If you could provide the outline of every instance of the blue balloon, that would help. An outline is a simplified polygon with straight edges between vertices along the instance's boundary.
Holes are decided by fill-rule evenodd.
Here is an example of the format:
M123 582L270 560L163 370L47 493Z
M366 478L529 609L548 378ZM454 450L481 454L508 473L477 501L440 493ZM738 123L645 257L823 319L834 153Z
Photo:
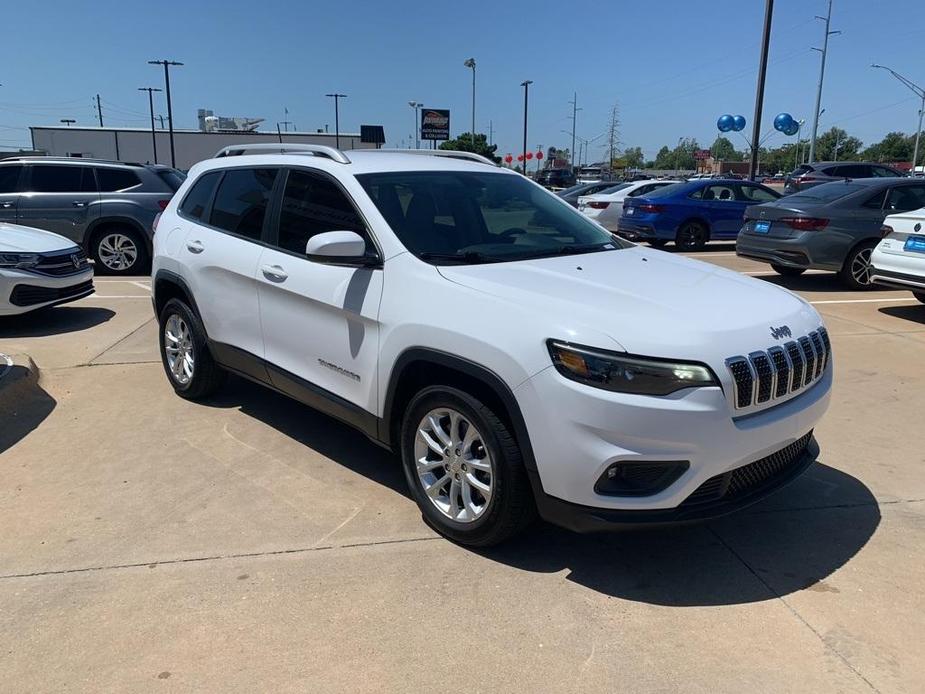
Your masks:
M784 132L789 129L795 122L791 115L788 113L779 113L774 120L774 128L779 131Z
M735 131L741 131L745 128L746 124L746 120L744 116L740 115L736 115L733 119L734 124L733 129Z
M799 130L800 126L797 122L792 122L790 127L783 131L784 135L791 136L796 135Z
M727 114L720 117L717 122L717 128L722 132L728 132L733 130L735 124L734 119L732 115Z

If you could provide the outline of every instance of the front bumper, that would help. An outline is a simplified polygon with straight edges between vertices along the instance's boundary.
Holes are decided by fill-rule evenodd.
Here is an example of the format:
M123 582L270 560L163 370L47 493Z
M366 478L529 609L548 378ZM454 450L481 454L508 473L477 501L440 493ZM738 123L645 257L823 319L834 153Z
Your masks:
M568 521L569 516L597 518L593 523L668 522L720 515L752 503L791 478L788 474L743 496L704 498L701 487L717 477L769 458L807 436L828 408L833 370L831 362L819 380L796 397L750 414L737 416L721 387L690 388L665 397L640 396L601 390L570 381L550 367L522 384L515 393L529 432L535 466L533 473L534 491L541 514L552 521L569 527L582 526L587 521ZM595 485L612 465L684 460L689 468L665 489L645 496L619 496L597 493ZM794 477L814 460L818 449L809 437L797 463L786 466ZM692 498L700 498L701 503L692 506Z
M45 308L81 299L94 293L92 267L72 275L57 277L49 276L18 270L0 270L0 316L9 315L17 315L41 308Z

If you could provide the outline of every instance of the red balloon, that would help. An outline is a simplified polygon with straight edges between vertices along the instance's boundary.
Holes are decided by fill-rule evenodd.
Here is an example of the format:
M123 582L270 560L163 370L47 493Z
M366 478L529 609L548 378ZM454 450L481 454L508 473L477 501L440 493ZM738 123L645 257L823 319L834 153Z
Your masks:
M544 156L543 152L542 151L538 151L536 154L536 158L539 160L542 160Z
M505 160L507 163L511 163L513 160L513 158L511 154L507 154L505 158Z
M526 158L529 160L533 158L533 153L531 152L527 152L526 154Z
M519 154L517 157L517 161L523 161L523 154Z

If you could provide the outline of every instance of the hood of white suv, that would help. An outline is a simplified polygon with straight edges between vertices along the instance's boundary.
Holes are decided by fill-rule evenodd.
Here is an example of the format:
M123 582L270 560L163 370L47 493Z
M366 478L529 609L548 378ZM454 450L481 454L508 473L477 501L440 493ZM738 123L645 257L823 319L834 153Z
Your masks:
M529 310L550 327L548 337L579 342L584 334L604 333L627 352L648 356L713 361L786 342L773 336L771 331L786 326L794 339L806 334L823 324L817 312L805 301L783 288L709 264L660 251L636 247L622 250L503 263L463 266L442 266L438 269L445 278L512 304L515 310ZM609 345L590 345L605 348Z
M39 253L70 249L76 246L75 242L60 235L51 232L14 224L0 223L0 252L28 252Z

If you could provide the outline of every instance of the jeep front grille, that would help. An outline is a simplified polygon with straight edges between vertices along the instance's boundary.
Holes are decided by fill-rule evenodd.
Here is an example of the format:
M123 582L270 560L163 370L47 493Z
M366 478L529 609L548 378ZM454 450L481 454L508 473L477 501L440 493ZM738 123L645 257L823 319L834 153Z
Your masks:
M746 356L735 356L726 360L726 365L733 379L735 407L740 409L782 398L812 384L821 378L831 359L831 344L825 327L780 346L773 346L764 351L755 351Z

